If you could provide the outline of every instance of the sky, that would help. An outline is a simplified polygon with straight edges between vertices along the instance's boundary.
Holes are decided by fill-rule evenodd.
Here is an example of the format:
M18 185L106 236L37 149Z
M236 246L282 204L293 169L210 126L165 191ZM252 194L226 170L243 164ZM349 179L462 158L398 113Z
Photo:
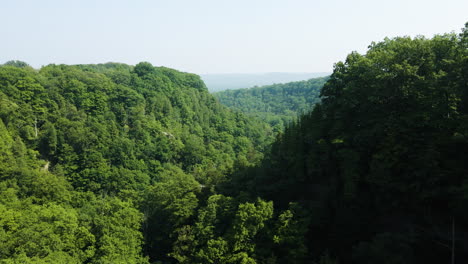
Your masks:
M156 66L164 66L198 74L217 73L302 72L332 72L334 63L344 60L351 51L365 53L371 41L380 41L387 37L423 35L427 37L452 32L459 33L468 19L468 0L462 0L326 0L127 0L0 0L0 64L10 60L22 60L37 68L51 63L60 64L78 64L120 62L134 65L141 61L147 61Z

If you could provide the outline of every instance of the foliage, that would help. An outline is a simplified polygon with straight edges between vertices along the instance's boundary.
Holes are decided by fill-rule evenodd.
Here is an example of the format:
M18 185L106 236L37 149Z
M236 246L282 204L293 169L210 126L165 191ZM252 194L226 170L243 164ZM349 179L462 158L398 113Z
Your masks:
M276 84L246 89L228 90L212 94L218 98L221 103L233 109L238 110L251 116L256 117L267 122L279 132L288 124L300 115L310 110L312 106L320 101L319 96L320 90L329 77L323 77L321 78L316 78L305 81L292 82L283 84Z
M215 192L217 184L226 180L226 176L238 166L253 166L262 158L262 150L270 140L272 133L268 125L251 120L222 106L211 96L198 76L144 63L133 66L115 63L92 65L48 65L37 71L20 62L10 62L0 67L0 207L1 259L6 262L48 262L52 260L67 263L146 263L149 259L166 261L176 238L175 231L192 221L198 207L198 200Z
M321 91L322 102L287 128L274 144L260 167L239 175L234 181L248 190L250 194L274 201L276 208L285 209L289 202L297 202L311 215L307 236L310 258L318 262L331 262L335 256L342 263L438 263L449 260L453 251L457 262L468 259L466 202L468 136L467 122L468 60L466 26L461 35L450 34L436 36L431 39L402 37L371 44L366 54L351 53L344 62L338 62L330 78Z

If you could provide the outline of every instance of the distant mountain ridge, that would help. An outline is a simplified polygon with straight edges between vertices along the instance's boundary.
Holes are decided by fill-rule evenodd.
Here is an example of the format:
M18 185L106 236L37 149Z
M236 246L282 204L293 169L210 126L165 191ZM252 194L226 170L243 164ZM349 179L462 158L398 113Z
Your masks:
M314 78L309 80L269 85L244 89L239 89L227 90L213 93L220 103L228 107L242 112L248 115L257 117L267 122L279 131L283 129L284 125L290 122L299 115L310 110L314 104L320 102L320 91L323 86L329 77Z
M225 90L245 88L283 83L307 80L313 78L322 77L332 74L325 72L299 73L277 72L272 72L268 73L243 73L211 74L201 74L200 76L205 83L211 93Z

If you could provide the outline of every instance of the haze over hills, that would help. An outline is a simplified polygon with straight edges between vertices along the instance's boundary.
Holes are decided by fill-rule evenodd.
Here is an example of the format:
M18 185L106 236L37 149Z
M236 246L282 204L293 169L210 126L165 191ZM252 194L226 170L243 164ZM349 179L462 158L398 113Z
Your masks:
M327 72L299 73L301 72L293 73L289 72L272 72L268 73L237 73L201 74L200 76L205 83L210 92L215 92L232 89L246 88L282 83L307 80L313 78L321 77L329 75L331 74Z

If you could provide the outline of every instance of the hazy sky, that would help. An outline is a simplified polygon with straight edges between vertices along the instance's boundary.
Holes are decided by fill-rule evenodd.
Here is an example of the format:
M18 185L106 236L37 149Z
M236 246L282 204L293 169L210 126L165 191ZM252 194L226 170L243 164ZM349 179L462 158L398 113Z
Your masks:
M36 67L52 63L79 64L87 63L120 62L132 64L144 61L194 73L265 72L331 72L335 62L343 60L350 51L365 52L371 41L379 41L386 37L423 35L431 37L435 34L454 31L458 33L468 19L468 0L384 0L281 0L125 0L0 0L0 63L14 59L23 60Z

